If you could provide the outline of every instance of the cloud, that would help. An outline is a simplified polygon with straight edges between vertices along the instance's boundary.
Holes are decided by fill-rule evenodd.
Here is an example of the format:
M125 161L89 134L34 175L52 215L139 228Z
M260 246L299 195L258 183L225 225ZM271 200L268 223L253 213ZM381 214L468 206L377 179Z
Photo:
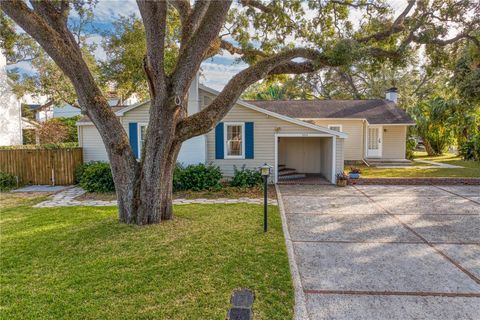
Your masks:
M101 45L103 38L102 36L98 34L93 34L95 35L90 35L86 40L86 42L90 45L95 43L96 47L93 53L96 59L96 60L100 60L102 61L106 60L106 53Z
M23 61L13 64L7 66L6 69L10 71L14 69L17 69L19 74L23 74L32 75L36 74L36 70L35 70L30 62L24 61Z
M201 66L203 78L199 81L204 83L204 84L217 90L222 90L223 88L233 76L247 67L247 64L233 64L229 65L212 62L204 62Z
M134 0L106 0L98 2L94 9L94 13L96 20L105 21L111 21L115 20L119 16L128 16L134 14L140 18L140 15L137 4Z

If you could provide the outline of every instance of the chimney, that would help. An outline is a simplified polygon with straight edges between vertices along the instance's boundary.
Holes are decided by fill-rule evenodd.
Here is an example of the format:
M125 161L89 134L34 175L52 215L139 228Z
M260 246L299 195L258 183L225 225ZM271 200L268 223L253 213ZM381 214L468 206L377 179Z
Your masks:
M396 87L392 87L386 91L386 100L393 101L391 102L397 103L398 93L398 89Z

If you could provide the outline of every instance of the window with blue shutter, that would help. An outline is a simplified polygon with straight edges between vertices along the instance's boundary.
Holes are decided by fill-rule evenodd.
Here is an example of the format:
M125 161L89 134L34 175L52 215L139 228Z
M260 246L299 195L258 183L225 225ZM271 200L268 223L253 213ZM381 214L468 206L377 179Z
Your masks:
M220 121L215 128L215 158L218 159L224 159L224 123Z
M135 122L131 122L133 123L129 123L129 139L130 145L134 154L137 159L139 158L138 141L138 124Z
M254 159L254 123L252 122L246 122L245 125L245 158L248 159Z

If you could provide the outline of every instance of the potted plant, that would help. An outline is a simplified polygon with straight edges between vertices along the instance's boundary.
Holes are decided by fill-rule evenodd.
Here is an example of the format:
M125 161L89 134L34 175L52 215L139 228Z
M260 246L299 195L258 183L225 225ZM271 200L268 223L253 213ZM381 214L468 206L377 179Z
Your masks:
M344 187L347 186L348 182L348 178L350 177L343 172L339 172L341 173L337 173L336 178L336 185L340 187Z
M352 167L351 166L350 171L348 175L350 179L359 179L360 177L361 170L358 168Z

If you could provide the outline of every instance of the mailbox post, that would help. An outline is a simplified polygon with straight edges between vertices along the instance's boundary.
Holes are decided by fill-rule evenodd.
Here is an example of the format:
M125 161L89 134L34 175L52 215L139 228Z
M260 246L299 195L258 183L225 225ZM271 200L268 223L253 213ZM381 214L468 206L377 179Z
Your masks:
M270 166L266 163L260 167L260 172L263 178L264 182L264 232L267 232L268 226L268 218L267 214L268 206L268 198L267 200L268 195L267 191L268 183L268 178L271 172L271 166Z

